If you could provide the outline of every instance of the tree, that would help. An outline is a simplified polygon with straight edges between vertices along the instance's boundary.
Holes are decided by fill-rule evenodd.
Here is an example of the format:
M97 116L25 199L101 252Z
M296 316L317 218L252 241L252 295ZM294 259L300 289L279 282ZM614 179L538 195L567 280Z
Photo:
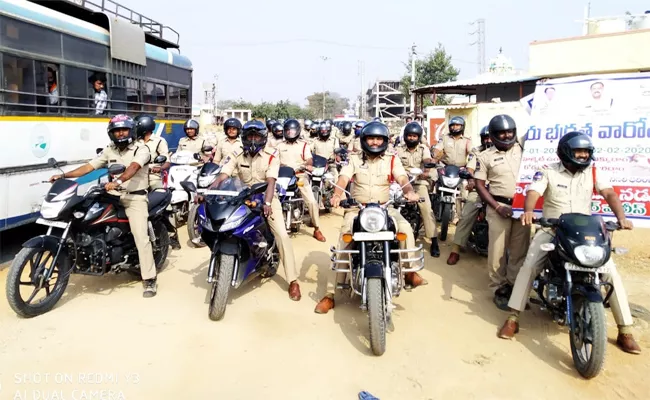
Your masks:
M317 92L307 97L308 103L308 108L314 117L319 118L323 118L323 99L325 99L324 118L333 118L335 114L340 113L345 109L349 108L349 99L341 97L338 93L326 91L324 95L323 92Z
M451 56L446 51L440 42L436 49L430 53L423 59L419 59L415 61L415 88L419 87L452 81L456 79L460 70L454 67L451 61ZM410 102L411 78L411 58L405 65L407 70L401 81L402 90L406 98L406 103ZM436 99L436 105L448 104L448 99L444 96L439 95ZM432 105L430 99L426 98L423 107Z
M288 100L281 100L274 104L269 102L263 102L259 104L251 106L252 114L252 118L275 119L283 119L294 118L298 119L313 118L313 115L310 110L301 108L298 104L292 103Z
M224 109L247 110L252 110L254 106L253 104L241 98L237 100L226 100L220 101L218 105L220 109L226 110Z

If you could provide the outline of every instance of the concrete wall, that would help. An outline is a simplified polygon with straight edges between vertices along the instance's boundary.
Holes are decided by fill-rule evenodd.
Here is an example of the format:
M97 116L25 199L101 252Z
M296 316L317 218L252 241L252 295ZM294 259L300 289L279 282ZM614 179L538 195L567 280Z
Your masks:
M645 29L597 35L591 35L555 40L532 42L529 47L529 74L535 76L552 77L599 73L650 71L650 51L647 51L647 47L650 42L650 29Z

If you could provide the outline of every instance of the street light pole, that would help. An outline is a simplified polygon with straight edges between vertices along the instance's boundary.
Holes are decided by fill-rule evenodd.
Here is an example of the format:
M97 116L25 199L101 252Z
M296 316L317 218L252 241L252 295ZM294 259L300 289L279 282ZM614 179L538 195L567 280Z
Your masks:
M325 56L321 56L321 58L323 62L323 69L322 90L322 118L324 121L325 117L325 105L326 101L325 82L325 62L331 58Z

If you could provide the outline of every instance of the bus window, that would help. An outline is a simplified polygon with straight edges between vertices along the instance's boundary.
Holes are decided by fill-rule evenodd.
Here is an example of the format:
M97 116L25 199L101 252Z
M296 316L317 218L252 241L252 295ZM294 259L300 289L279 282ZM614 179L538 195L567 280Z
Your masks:
M63 34L63 58L70 61L101 67L106 67L108 64L108 47L101 44Z
M155 84L151 82L146 82L145 87L145 103L147 103L145 107L145 111L152 114L156 113L155 114L160 117L164 116L165 112L166 98L165 90L165 86L160 84Z
M112 112L116 114L126 113L127 107L127 99L126 78L122 76L116 74L112 74L110 78L110 88L111 96L110 94Z
M64 77L65 91L65 101L67 108L67 112L74 114L88 114L91 106L89 99L88 80L87 82L88 72L84 69L69 66L65 65L62 72Z
M36 84L36 102L40 107L37 108L37 112L42 113L59 113L60 99L59 66L54 64L37 61L35 62Z
M6 47L15 49L26 52L61 58L61 34L52 30L6 17L0 17L0 25L2 29L0 33L0 42Z
M189 118L191 115L191 109L189 101L189 90L187 89L180 89L180 104L182 108L181 112L184 117Z
M140 97L140 93L139 80L131 78L126 78L126 82L127 90L126 92L127 108L129 112L137 112L141 111Z
M31 60L12 56L5 54L3 56L3 89L7 92L4 98L6 103L15 103L7 105L7 109L14 111L34 111L34 107L27 106L35 104L33 93L35 93L34 82L34 62Z
M181 106L180 97L180 90L182 89L172 86L168 86L169 98L169 115L174 116L181 116L182 114L180 106Z
M91 86L91 92L93 93L92 108L93 109L92 113L96 115L102 115L106 114L106 110L108 107L108 95L105 90L107 80L106 78L106 74L102 72L93 72L88 79Z

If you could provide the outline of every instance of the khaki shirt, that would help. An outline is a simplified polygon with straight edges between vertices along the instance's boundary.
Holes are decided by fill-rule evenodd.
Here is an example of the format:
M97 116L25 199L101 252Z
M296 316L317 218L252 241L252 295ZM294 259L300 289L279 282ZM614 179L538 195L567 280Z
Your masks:
M266 147L269 148L276 149L278 145L284 141L283 139L277 139L272 135L268 137Z
M194 138L184 137L179 140L177 151L190 151L194 153L198 153L202 154L202 148L204 147L204 143L207 145L206 141L202 138Z
M403 142L395 148L396 155L399 157L404 167L407 171L412 168L420 168L424 170L424 160L431 159L432 157L430 151L427 146L420 144L411 151ZM430 183L425 179L417 179L413 184L420 185L427 185Z
M339 141L341 146L345 145L346 146L347 146L352 142L355 137L354 134L350 133L349 135L343 135L342 133L336 137L340 140Z
M312 153L311 148L308 142L300 140L293 142L289 142L285 141L279 144L277 148L281 165L289 166L295 170L305 165L306 161L312 158Z
M153 164L155 158L161 155L166 156L168 160L165 162L170 162L170 154L169 150L168 145L165 139L159 136L154 136L152 135L146 143L142 138L137 142L141 144L148 148L151 156L149 167L149 171L156 166L158 166Z
M349 163L341 169L340 176L345 176L350 179L354 179L354 183L352 186L352 196L358 203L366 203L375 202L384 203L389 200L389 189L391 177L396 180L402 176L406 177L407 173L402 164L399 157L385 154L374 159L367 159L364 161L362 155L352 154L349 159ZM392 164L392 175L391 172L391 162Z
M479 180L489 181L489 192L494 196L499 196L512 199L516 191L516 184L522 157L522 147L516 143L513 147L506 152L500 151L494 146L482 152L478 155L477 167L473 176Z
M327 159L334 159L334 151L337 147L338 140L335 137L331 136L325 141L319 139L312 142L311 147L312 153L318 155Z
M229 155L237 151L242 151L243 147L241 139L238 137L235 141L231 141L228 139L224 139L218 142L217 146L215 148L214 153L213 162L218 164Z
M442 151L443 154L440 160L446 165L451 165L461 167L466 166L468 154L470 154L472 149L472 144L471 140L463 135L461 135L459 139L454 139L451 134L447 134L442 137L442 140L438 141L434 147L435 150Z
M224 164L221 170L222 173L232 176L234 171L238 171L238 178L245 184L249 186L258 183L266 182L267 178L278 178L280 163L278 158L273 149L265 148L260 151L253 157L247 155L243 151L239 151L226 157Z
M609 175L599 170L596 171L596 179L594 183L592 166L574 174L567 170L562 163L558 162L543 167L536 172L527 191L534 191L543 195L544 200L543 209L543 217L548 218L559 218L562 213L579 213L587 215L591 215L592 196L594 187L598 193L605 189L612 188Z
M479 146L472 149L468 157L468 160L466 165L466 169L469 169L476 170L477 165L478 155L482 152L486 150L483 146Z
M124 151L120 151L116 146L112 144L108 146L95 158L88 162L95 170L112 166L110 165L119 164L123 165L127 168L133 163L137 164L141 167L132 178L127 181L123 182L122 187L124 187L127 193L148 189L149 183L148 168L143 168L151 161L151 155L147 146L140 143L134 142L129 145Z
M351 147L348 148L348 150L355 152L361 152L363 151L361 147L360 137L359 136L355 136L353 140L351 142Z

